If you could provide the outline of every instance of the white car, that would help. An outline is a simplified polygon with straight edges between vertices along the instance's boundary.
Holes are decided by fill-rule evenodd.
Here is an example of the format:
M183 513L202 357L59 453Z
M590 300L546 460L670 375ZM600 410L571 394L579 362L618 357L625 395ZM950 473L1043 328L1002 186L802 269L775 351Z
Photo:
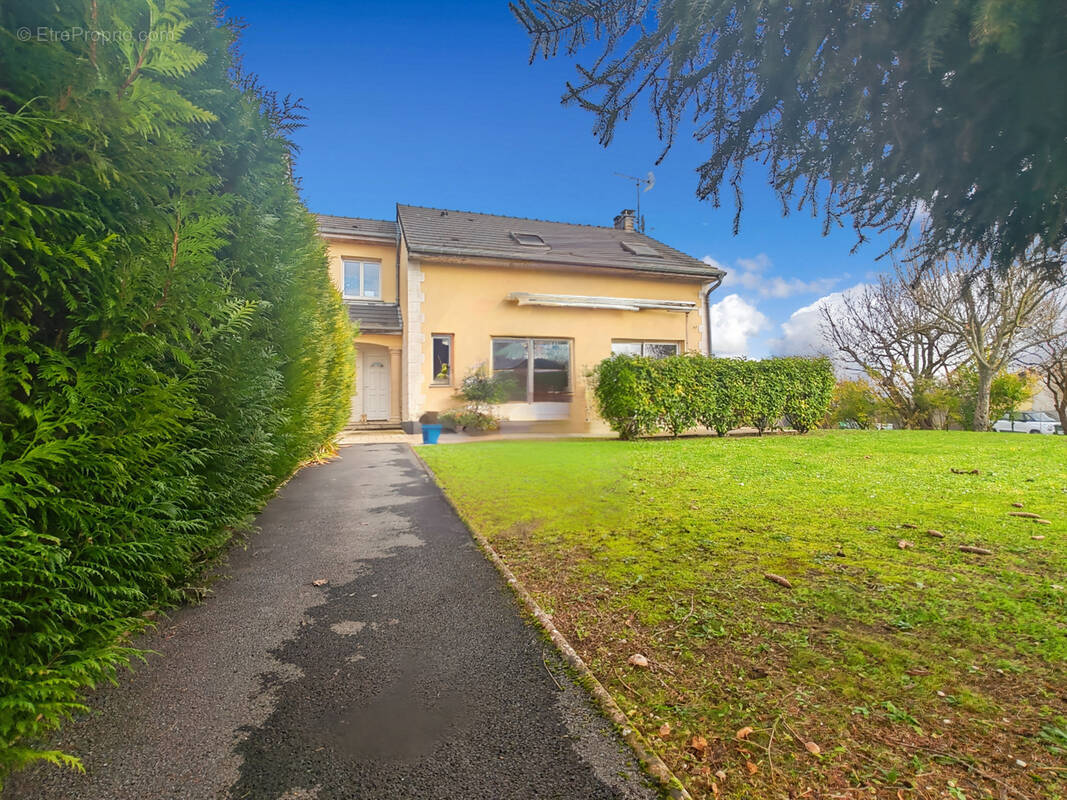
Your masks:
M995 422L992 427L995 432L1008 432L1042 434L1062 434L1063 430L1058 420L1043 412L1026 411L1016 413L1014 421L1008 415Z

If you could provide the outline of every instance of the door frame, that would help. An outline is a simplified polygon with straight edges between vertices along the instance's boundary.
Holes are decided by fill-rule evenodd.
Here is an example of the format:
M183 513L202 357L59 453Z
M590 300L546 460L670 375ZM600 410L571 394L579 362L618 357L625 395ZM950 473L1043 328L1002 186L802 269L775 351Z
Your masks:
M375 422L388 421L390 417L391 403L391 368L389 352L386 347L378 345L372 345L361 348L361 367L359 380L361 413L368 422ZM372 417L368 405L367 377L370 371L368 366L370 361L375 359L384 363L384 402L381 416Z

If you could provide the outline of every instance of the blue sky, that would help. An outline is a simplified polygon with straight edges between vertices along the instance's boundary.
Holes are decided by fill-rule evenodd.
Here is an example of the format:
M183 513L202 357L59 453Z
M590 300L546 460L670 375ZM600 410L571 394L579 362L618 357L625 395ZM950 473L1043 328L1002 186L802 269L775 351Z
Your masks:
M268 88L302 97L309 109L308 125L295 137L302 150L297 163L304 198L314 212L392 219L397 202L609 226L618 210L634 205L634 187L613 173L642 175L653 169L657 185L641 197L649 234L695 256L712 258L732 272L717 294L716 340L726 350L758 355L800 349L812 338L812 314L791 315L828 294L854 285L884 265L874 260L885 246L876 240L850 255L855 239L850 229L821 236L821 221L801 211L784 218L761 165L752 165L745 182L745 207L739 236L732 235L733 200L725 197L722 209L696 199L696 167L707 157L708 149L684 135L658 167L654 163L662 151L651 114L643 104L604 149L592 134L593 114L559 103L567 80L575 76L574 63L591 63L595 51L529 63L530 42L502 0L458 2L358 2L231 0L228 13L247 22L241 45L246 67L259 75Z

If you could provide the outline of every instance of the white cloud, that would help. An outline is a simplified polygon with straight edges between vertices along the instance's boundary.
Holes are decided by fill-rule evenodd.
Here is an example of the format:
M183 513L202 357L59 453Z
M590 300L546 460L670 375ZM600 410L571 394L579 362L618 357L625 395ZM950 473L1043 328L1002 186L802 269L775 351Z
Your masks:
M749 339L769 327L769 319L755 307L735 293L727 296L711 307L711 322L712 344L715 355L724 356L746 356L749 352Z
M866 287L861 283L842 291L824 295L811 304L802 307L793 312L787 320L780 325L782 336L770 341L769 345L773 353L784 355L832 355L833 348L824 340L821 329L823 308L841 308L845 297L856 295Z
M742 289L755 292L762 298L782 299L802 294L825 294L838 282L839 278L823 278L810 281L804 281L798 278L787 278L766 274L768 269L773 266L771 259L763 252L752 258L737 258L734 267L727 267L709 255L702 258L705 263L728 271L722 285L726 289Z

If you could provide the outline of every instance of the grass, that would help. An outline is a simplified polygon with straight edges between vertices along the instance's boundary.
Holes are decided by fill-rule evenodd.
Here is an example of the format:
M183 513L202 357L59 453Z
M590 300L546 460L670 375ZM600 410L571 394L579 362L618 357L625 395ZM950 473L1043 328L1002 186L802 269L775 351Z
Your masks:
M598 440L486 442L419 449L466 520L492 542L642 732L696 797L1064 798L1067 782L1067 440L1060 437L933 432L841 432L761 438L656 440L631 443ZM1015 503L1052 521L1047 525L1011 515ZM647 656L651 669L632 668L626 661L635 652ZM960 544L988 548L991 556L960 552ZM791 590L766 579L766 572L787 578Z

